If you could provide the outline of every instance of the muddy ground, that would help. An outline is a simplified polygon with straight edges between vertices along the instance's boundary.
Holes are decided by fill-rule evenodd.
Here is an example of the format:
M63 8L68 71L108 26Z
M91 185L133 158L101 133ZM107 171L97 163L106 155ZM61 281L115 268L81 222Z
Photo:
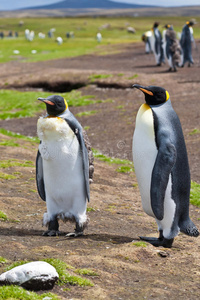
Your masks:
M98 275L89 279L94 283L94 287L80 287L74 286L56 287L51 291L66 299L199 299L200 289L199 277L200 271L200 239L191 238L181 234L176 238L172 249L156 248L148 244L144 247L138 247L134 243L139 241L138 235L157 236L157 228L155 220L143 213L135 173L124 174L116 172L117 166L95 160L95 173L94 182L91 187L91 201L89 207L90 224L83 237L75 239L66 238L64 234L73 229L73 224L60 224L63 235L59 237L45 237L41 236L44 229L41 225L42 216L45 211L45 204L37 195L35 183L35 168L18 166L8 168L0 171L17 176L13 179L0 181L0 194L1 210L7 214L9 220L0 222L1 245L0 255L11 261L18 260L38 260L49 257L58 258L77 268L86 268L94 270ZM91 55L39 63L22 63L18 61L1 65L0 87L24 90L38 89L38 97L43 89L51 90L52 94L69 90L80 86L79 90L85 95L94 95L103 102L88 106L71 108L72 113L95 110L96 114L77 118L86 127L93 147L110 156L132 159L131 146L136 114L139 107L144 101L142 92L130 89L133 83L162 86L168 90L175 110L180 117L188 151L192 180L200 182L200 133L191 134L196 129L200 130L199 123L200 65L198 51L194 51L194 66L182 68L175 73L169 73L167 64L156 68L153 54L145 55L143 44L132 44L132 45L112 47L113 55L97 56ZM17 139L18 147L9 147L1 146L1 160L16 159L21 162L25 160L34 162L37 151L37 144ZM26 135L36 136L36 124L38 116L30 118L0 121L0 127ZM190 205L190 217L200 229L200 209ZM93 74L112 74L112 76L104 79L96 79L93 83L88 77ZM1 135L0 140L8 140L12 138ZM200 42L196 41L199 50ZM4 271L2 265L0 271Z

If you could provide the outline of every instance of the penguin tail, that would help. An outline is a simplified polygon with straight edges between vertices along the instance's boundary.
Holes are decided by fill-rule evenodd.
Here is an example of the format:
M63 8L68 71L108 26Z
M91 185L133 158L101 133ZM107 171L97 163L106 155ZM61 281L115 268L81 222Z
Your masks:
M197 237L199 236L199 232L197 228L193 222L189 219L189 220L186 221L188 222L183 222L183 224L181 224L180 229L181 232L184 233L189 236Z

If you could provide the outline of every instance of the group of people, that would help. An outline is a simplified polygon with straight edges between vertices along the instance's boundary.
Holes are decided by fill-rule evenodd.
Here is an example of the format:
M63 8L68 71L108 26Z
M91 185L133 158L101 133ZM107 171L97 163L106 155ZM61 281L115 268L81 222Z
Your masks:
M177 71L177 67L183 67L187 61L189 68L194 62L192 56L192 43L194 43L193 30L193 26L197 22L193 19L186 22L187 23L183 26L180 38L180 41L178 41L176 34L171 24L165 24L162 35L158 28L160 23L155 22L151 31L147 31L142 35L142 39L145 43L145 52L148 53L154 52L156 63L159 66L167 61L169 65L169 71Z

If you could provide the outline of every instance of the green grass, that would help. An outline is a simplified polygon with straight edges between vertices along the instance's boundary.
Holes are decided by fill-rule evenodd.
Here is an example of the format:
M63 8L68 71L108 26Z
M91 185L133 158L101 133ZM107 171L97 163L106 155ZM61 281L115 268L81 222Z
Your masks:
M16 176L8 174L1 172L0 173L0 179L9 180L18 178Z
M76 273L80 275L94 276L98 276L100 275L96 272L90 269L76 269L75 272Z
M7 259L1 256L0 257L0 264L2 264L7 263Z
M129 166L121 166L117 168L116 171L120 173L129 173L134 172L134 168Z
M146 243L142 241L137 241L139 242L134 242L131 244L137 247L145 247L148 245Z
M131 43L141 41L141 36L143 32L151 29L155 20L155 16L147 17L139 17L135 18L126 16L128 17L95 17L95 21L93 17L43 18L23 18L24 24L23 26L19 27L19 18L14 18L0 19L0 24L1 30L6 31L12 30L13 32L17 31L20 37L11 39L5 38L1 41L0 63L13 60L28 61L38 61L62 58L94 53L101 54L108 54L117 52L116 44ZM160 31L167 22L173 24L175 31L180 32L187 19L187 17L156 16L156 20L160 23ZM52 26L56 28L54 35L54 38L50 39L47 37L43 40L38 38L38 33L42 32L46 34ZM31 42L25 40L24 31L27 28L35 31L35 39ZM101 30L102 36L102 41L100 45L96 39L96 35L102 25L107 24L111 24L109 28ZM133 35L128 33L126 23L132 24L137 32ZM200 30L199 26L194 26L194 37L198 40L200 37ZM66 31L73 31L75 36L73 39L66 39ZM54 39L59 36L63 37L63 44L58 46ZM15 49L20 51L19 55L12 54ZM200 18L198 15L196 19L199 24L200 22ZM31 53L32 50L37 50L36 54Z
M15 147L19 147L20 145L18 143L17 144L15 140L11 139L9 140L1 140L0 145L2 146Z
M89 79L92 83L93 82L97 79L104 79L114 76L111 74L94 74L90 76L89 75Z
M45 261L53 266L56 270L59 276L59 278L57 284L60 285L68 284L72 285L87 286L93 286L93 283L87 279L80 277L81 276L72 275L67 272L66 273L66 268L68 268L74 270L74 268L70 266L69 266L64 262L58 259L54 259L48 258L50 259L44 259L44 261Z
M0 128L0 133L7 136L12 137L16 137L14 138L21 139L27 141L36 142L34 143L39 143L39 139L36 137L30 137L22 135L21 134L12 132L7 130L3 128ZM11 145L12 143L12 142L19 146L19 144L14 141L16 140L10 140L7 142L11 141ZM6 145L10 146L9 144ZM2 143L1 141L0 145Z
M129 161L130 160L115 158L111 157L101 154L98 150L94 149L92 149L94 157L109 164L114 164L121 165L116 170L117 172L122 173L127 173L134 172L134 169L133 162Z
M90 110L92 111L88 111L77 113L76 116L79 117L84 116L88 116L93 115L97 113L97 110Z
M41 92L22 92L10 90L0 90L0 119L22 118L23 117L32 117L36 115L36 113L42 112L46 109L45 105L37 100L38 97L47 97L53 93ZM81 95L81 92L73 91L69 93L65 93L59 94L64 97L68 103L69 106L84 106L92 104L101 102L101 100L94 100L94 96L90 95L84 96Z
M97 158L102 161L108 162L110 164L120 164L133 165L133 163L131 161L124 159L115 158L111 157L101 154L98 150L94 149L92 149L94 157Z
M138 74L134 74L133 76L127 78L130 80L137 78L138 78L139 75Z
M192 130L189 134L191 135L200 134L200 129L195 128L195 129Z
M4 168L3 169L17 166L24 167L34 167L34 163L31 161L19 161L15 159L11 159L7 160L0 160L0 168Z
M28 291L18 286L12 285L10 286L1 286L0 289L0 299L3 300L9 299L10 300L20 299L21 300L41 300L47 298L45 299L54 300L58 300L61 298L51 293L44 293L40 295L34 292Z
M93 283L89 280L80 276L69 274L65 269L69 269L76 273L83 275L94 276L98 276L96 273L89 269L77 269L77 270L72 266L71 266L60 260L58 259L48 258L42 260L52 265L56 270L59 276L59 278L56 284L60 286L67 284L71 285L86 286L93 286ZM6 267L6 271L10 270L15 267L29 262L27 261L17 261Z
M6 214L4 212L0 211L0 220L6 221L7 219L8 221L8 218ZM0 261L1 263L1 259Z
M87 212L92 212L96 211L96 209L92 207L87 207Z
M200 184L197 183L193 181L191 181L190 199L190 203L196 206L200 207Z

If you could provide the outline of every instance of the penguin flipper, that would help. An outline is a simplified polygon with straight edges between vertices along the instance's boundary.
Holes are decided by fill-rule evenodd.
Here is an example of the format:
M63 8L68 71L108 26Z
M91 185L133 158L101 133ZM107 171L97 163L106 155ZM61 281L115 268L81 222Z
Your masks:
M152 173L151 184L151 188L150 192L151 196L151 204L153 212L155 216L158 220L162 220L164 216L164 202L165 194L169 179L170 174L176 160L176 150L175 146L171 143L166 141L162 143L158 150L158 152L155 163ZM163 135L163 140L165 139Z
M43 172L43 167L42 158L40 153L38 149L38 151L36 159L36 180L38 192L40 196L42 199L42 200L46 201L45 189L44 185Z
M79 143L81 150L83 161L83 167L85 183L86 191L86 196L88 200L89 203L90 199L90 195L89 178L89 162L88 153L84 140L82 127L76 118L70 113L71 114L67 116L69 117L64 117L65 120L68 124L72 130L75 134L79 142Z

